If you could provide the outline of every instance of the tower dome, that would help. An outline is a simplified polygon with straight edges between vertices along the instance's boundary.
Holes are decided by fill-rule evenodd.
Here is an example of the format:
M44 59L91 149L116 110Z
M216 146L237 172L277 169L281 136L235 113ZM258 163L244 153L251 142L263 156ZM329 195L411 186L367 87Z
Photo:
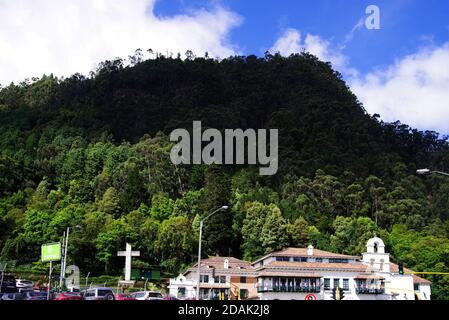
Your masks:
M381 239L377 237L372 237L374 238L369 239L367 243L367 252L370 253L381 253L381 254L385 253L385 245L382 239Z

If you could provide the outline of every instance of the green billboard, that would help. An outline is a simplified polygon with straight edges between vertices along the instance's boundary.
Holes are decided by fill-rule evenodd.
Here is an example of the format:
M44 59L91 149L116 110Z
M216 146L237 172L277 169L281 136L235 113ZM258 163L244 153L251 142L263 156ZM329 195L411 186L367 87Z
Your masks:
M41 262L57 261L61 260L61 243L52 243L48 244L45 244L41 246Z

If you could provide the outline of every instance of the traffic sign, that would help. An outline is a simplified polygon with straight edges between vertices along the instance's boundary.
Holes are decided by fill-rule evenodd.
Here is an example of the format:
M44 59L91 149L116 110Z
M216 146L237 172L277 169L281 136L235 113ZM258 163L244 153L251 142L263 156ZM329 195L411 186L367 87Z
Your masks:
M307 294L304 299L305 300L317 300L316 296L312 294Z
M45 244L41 246L41 261L44 262L57 261L61 260L61 243L52 243L48 244Z

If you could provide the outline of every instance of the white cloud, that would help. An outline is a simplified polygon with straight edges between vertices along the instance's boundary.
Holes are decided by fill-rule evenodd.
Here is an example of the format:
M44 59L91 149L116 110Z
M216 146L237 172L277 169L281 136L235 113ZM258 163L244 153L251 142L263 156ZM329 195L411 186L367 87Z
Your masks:
M364 17L363 17L359 19L359 20L353 27L349 33L345 36L344 44L341 47L341 49L344 49L348 43L352 41L356 32L361 29L365 26L365 21Z
M224 57L238 53L235 47L227 39L230 30L241 23L242 18L234 13L218 6L208 11L204 9L170 17L157 17L154 13L155 0L39 0L16 0L14 1L0 1L0 83L4 85L12 81L18 82L24 79L51 73L67 76L77 72L88 74L99 62L117 57L125 58L139 48L145 50L149 48L161 52L185 53L189 49L200 56L207 52L213 57Z
M350 86L354 92L363 103L367 111L372 114L379 113L384 121L394 121L398 120L411 126L423 129L436 130L445 134L449 133L449 42L439 47L430 47L421 49L415 54L404 57L385 69L377 70L367 74L362 77L357 77L350 80Z
M270 52L278 52L284 56L288 56L295 53L299 53L305 51L315 55L322 60L331 62L335 69L340 70L346 67L347 63L346 57L339 51L335 51L331 50L329 41L327 41L315 35L307 34L303 42L301 33L299 30L290 28L285 31L282 36L278 39L270 50Z

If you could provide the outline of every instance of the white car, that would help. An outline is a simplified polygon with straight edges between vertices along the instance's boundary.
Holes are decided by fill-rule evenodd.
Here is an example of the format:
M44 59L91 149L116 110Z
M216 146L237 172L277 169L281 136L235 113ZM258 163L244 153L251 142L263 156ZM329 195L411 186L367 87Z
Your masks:
M17 290L19 293L24 292L33 291L33 282L28 280L18 279L16 281L16 286Z
M83 292L83 296L85 300L115 300L115 296L112 289L100 287L101 288L92 288L88 289Z
M131 297L137 300L163 300L163 297L161 293L156 291L141 291L132 294Z

